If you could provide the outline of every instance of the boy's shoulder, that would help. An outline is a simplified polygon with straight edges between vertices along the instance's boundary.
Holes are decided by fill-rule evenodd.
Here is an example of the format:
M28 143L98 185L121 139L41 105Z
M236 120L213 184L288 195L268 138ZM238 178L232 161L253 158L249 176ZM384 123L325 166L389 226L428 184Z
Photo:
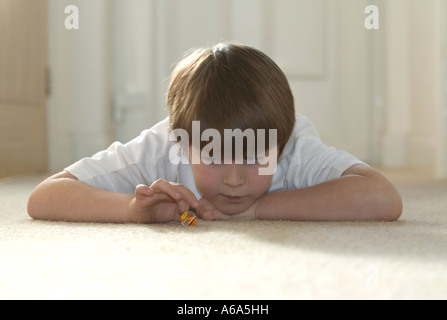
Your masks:
M296 120L294 130L294 134L302 135L305 134L318 135L318 132L316 128L310 119L304 115L297 113L296 112L295 117Z
M140 142L144 145L150 145L151 147L156 146L161 149L165 149L171 147L172 143L169 140L170 129L169 124L169 119L168 117L155 124L151 127L142 131L140 135L133 140L127 144L131 143Z
M169 126L169 117L167 117L162 120L156 123L151 127L147 129L143 130L140 136L151 134L153 134L161 136L168 136L170 131Z
M317 142L321 142L318 132L316 128L312 122L305 116L296 112L295 117L295 125L291 135L284 149L284 153L285 155L294 153L298 151L297 148L304 147L309 144L310 141Z

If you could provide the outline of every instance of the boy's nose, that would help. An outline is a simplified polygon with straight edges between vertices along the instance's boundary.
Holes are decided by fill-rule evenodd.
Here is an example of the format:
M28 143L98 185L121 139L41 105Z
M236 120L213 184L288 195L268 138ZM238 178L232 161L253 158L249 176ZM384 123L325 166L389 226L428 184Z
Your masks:
M227 185L233 187L237 187L244 184L245 182L245 172L243 166L244 165L227 164L229 165L225 165L223 182Z

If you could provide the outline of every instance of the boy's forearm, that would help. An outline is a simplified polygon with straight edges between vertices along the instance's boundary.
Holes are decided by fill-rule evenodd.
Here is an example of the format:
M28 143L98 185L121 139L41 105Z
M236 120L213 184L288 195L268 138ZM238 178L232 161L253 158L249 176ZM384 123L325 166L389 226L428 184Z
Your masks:
M133 195L110 192L98 189L72 178L66 178L63 173L60 177L53 177L46 180L34 190L30 197L28 204L28 212L30 216L36 219L81 222L101 222L122 223L129 222L127 214L128 207Z
M370 175L366 176L351 174L308 188L295 190L281 191L265 195L261 198L256 211L257 219L275 219L321 221L386 220L395 220L400 216L402 209L402 204L400 196L394 187L384 178L379 175Z

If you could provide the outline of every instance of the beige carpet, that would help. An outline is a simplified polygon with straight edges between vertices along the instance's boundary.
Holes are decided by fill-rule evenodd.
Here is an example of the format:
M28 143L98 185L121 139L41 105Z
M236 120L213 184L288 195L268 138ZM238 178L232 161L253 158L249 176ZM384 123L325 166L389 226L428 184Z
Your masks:
M0 299L253 299L447 299L447 183L409 178L406 174L390 175L404 197L404 213L399 222L340 223L288 222L284 221L228 222L199 222L197 226L186 229L177 224L151 225L76 224L70 223L33 221L26 215L26 204L29 193L42 177L23 178L0 181Z

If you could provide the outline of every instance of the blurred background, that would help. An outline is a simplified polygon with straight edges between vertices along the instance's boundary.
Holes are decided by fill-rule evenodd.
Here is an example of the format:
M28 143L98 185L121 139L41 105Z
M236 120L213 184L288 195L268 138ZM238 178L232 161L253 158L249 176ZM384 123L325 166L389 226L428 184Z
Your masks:
M175 65L189 48L213 45L218 42L233 40L257 47L272 57L287 75L295 96L296 111L309 117L317 127L325 143L350 152L366 162L382 168L423 170L427 175L447 179L447 163L446 76L447 4L445 0L193 0L0 0L0 177L46 171L55 172L76 161L103 149L116 140L126 142L167 116L165 99L169 76ZM365 8L372 4L379 9L379 30L365 29ZM79 29L66 29L65 22L69 14L65 10L70 4L79 8Z

